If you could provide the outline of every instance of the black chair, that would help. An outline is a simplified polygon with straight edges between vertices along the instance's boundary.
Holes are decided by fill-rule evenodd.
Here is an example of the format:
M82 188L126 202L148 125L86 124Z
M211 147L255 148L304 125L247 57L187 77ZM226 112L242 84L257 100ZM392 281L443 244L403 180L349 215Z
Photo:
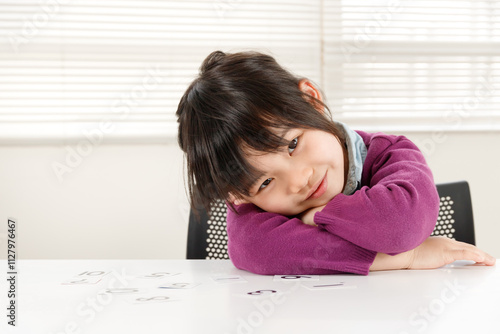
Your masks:
M443 236L475 245L475 238L472 206L469 185L465 180L457 182L437 184L436 186L440 197L440 210L438 220L435 228L431 235L436 236ZM191 211L189 220L187 250L187 259L228 259L227 248L226 217L226 205L224 201L215 201L211 207L210 214L202 210L198 216Z
M210 214L203 210L199 209L199 215L194 214L192 209L190 213L188 230L187 253L187 259L228 259L227 248L226 217L227 208L225 202L218 200L211 204Z
M469 186L466 181L461 181L457 182L437 184L437 188L440 198L440 209L437 223L435 228L431 235L436 236L445 236L460 241L475 245L475 237L472 204Z

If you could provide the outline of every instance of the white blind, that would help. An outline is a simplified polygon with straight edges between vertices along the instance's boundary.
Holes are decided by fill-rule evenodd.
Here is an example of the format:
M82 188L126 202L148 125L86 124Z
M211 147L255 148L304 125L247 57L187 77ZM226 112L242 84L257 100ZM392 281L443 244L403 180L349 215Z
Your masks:
M499 130L500 124L500 1L450 1L446 0L418 1L339 0L325 2L324 16L325 48L325 91L334 112L338 118L365 128L388 130Z
M433 129L438 125L447 129L500 129L500 6L498 1L435 1L321 0L308 1L222 0L176 1L164 0L102 0L1 0L0 5L0 92L0 143L58 143L89 138L113 142L165 141L175 139L177 125L174 115L178 101L206 55L217 49L232 51L255 49L270 53L293 72L310 78L322 87L336 118L366 129Z
M0 46L0 142L7 143L40 142L63 142L88 138L96 141L121 142L162 141L175 139L177 126L174 114L181 95L195 76L202 61L209 53L217 49L232 51L255 49L271 53L295 71L316 80L320 78L321 13L319 1L212 1L128 1L52 0L48 1L22 0L0 1L0 38L4 41Z

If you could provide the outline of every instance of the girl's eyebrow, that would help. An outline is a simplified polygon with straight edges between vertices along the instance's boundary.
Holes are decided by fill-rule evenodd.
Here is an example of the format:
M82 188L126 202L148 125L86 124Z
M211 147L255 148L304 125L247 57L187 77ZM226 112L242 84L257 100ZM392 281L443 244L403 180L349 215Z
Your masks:
M300 134L303 129L295 128L291 128L287 130L284 130L281 136L283 139L288 140L292 140Z
M290 128L288 129L284 129L278 133L278 137L279 136L283 139L287 139L287 138L291 132L292 132L296 129Z
M295 130L292 128L273 128L268 130L271 130L269 131L275 134L276 136L284 139L287 135L289 132Z

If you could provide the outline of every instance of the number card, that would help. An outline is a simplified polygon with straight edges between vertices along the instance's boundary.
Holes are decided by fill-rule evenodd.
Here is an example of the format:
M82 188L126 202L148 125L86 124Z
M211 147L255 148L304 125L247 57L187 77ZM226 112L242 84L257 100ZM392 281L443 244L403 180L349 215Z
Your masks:
M315 281L319 280L319 275L275 275L273 281L287 282L294 281Z
M83 285L96 284L101 281L104 276L110 273L108 272L110 271L85 271L76 276L61 283L61 284L66 285Z
M143 293L147 290L140 288L131 287L129 288L110 288L106 289L101 293L104 294L123 295L141 293Z
M179 300L178 298L170 297L172 296L158 295L154 295L150 296L144 296L138 297L138 296L131 298L127 298L127 302L134 304L138 304L142 305L151 304L161 303L175 301Z
M254 290L246 292L239 293L235 293L234 296L252 299L262 299L271 297L275 297L279 296L283 294L282 292L275 289L261 289L257 290Z
M321 281L319 282L303 282L300 284L310 290L328 290L333 289L331 290L340 289L351 289L356 288L356 286L345 282L336 281L326 282Z
M156 279L169 277L181 274L177 272L154 272L150 274L137 276L137 278L144 279Z
M166 289L191 289L201 284L202 283L188 282L177 282L175 283L166 283L159 286L159 288Z
M216 283L221 284L239 283L248 282L242 276L238 275L216 275L211 277Z

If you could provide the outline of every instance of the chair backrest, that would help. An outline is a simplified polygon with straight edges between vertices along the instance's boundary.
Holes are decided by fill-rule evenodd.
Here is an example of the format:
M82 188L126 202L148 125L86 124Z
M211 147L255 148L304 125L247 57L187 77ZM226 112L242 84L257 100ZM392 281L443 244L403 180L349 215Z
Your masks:
M187 254L187 259L228 259L227 248L226 215L227 210L225 202L218 200L211 204L210 214L200 208L199 215L194 214L192 209L190 213L188 231Z
M472 206L469 185L465 180L457 182L437 184L436 186L440 197L440 210L438 219L435 229L431 235L440 236L445 236L456 240L466 242L475 245L475 238ZM216 201L211 205L210 215L201 209L198 216L191 211L189 220L187 250L187 259L228 259L227 248L226 217L226 205L224 201Z
M459 182L444 183L436 185L440 198L440 210L435 229L431 235L440 236L445 236L460 241L475 245L475 237L472 204L469 186L466 181L457 181Z

